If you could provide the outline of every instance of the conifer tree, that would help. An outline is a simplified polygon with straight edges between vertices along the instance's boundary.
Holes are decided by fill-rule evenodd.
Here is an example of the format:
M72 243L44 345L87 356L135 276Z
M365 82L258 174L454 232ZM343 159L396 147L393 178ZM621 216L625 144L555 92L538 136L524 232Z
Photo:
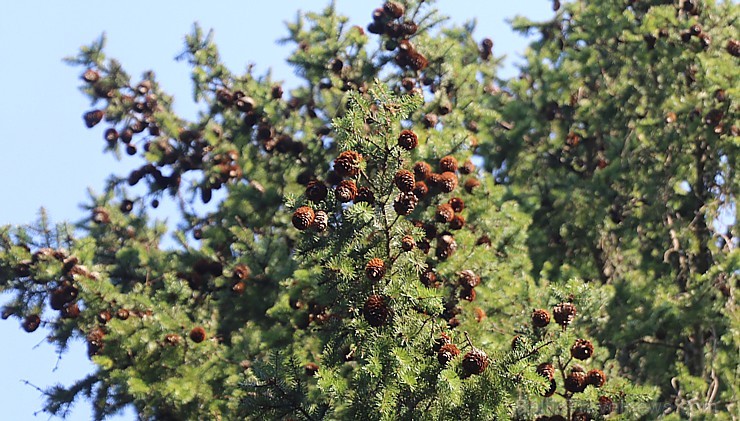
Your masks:
M105 58L103 37L68 60L81 69L82 89L93 105L82 121L104 139L108 152L137 162L131 174L112 175L106 191L89 199L89 218L77 225L53 225L45 218L30 226L0 229L0 290L14 294L2 311L29 332L43 330L62 353L70 340L83 339L98 370L71 386L48 388L45 410L61 416L79 396L89 396L99 420L131 404L141 419L567 419L656 417L664 410L636 403L673 398L672 414L686 415L703 396L701 412L731 411L737 395L737 325L733 304L737 252L728 232L721 250L712 236L711 220L722 200L733 202L738 185L734 168L737 107L732 102L736 43L730 28L738 8L729 4L683 2L651 7L642 2L617 7L582 1L565 4L550 23L514 22L522 30L541 29L544 40L533 44L520 80L500 80L492 40L474 35L474 24L450 27L427 0L387 1L368 13L368 21L352 25L329 5L322 13L303 13L288 28L292 65L303 82L290 90L268 75L234 74L222 64L211 34L194 27L179 58L192 68L193 94L203 110L193 122L179 117L151 71L134 80L116 60ZM174 201L180 209L176 248L162 246L167 227L147 214L162 201ZM670 82L676 70L692 66L719 70L694 74L693 88ZM646 328L663 327L664 338L646 338ZM675 38L684 27L692 33L685 45ZM655 107L671 105L672 121ZM645 66L625 66L625 58L633 57ZM642 345L674 345L670 350Z

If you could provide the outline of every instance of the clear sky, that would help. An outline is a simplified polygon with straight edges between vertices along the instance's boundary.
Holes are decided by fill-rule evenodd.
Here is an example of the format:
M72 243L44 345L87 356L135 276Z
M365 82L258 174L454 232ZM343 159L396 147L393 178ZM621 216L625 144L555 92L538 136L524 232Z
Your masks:
M296 83L292 71L284 61L292 47L275 44L275 40L286 36L284 21L294 19L298 10L321 10L329 0L213 1L80 1L0 0L0 79L4 84L0 101L0 219L0 225L30 223L36 218L40 207L45 207L54 221L77 221L86 216L78 205L86 200L88 187L100 192L109 173L128 174L135 159L118 162L111 156L102 154L104 143L100 127L88 131L84 126L81 115L91 106L77 89L81 70L62 64L62 57L75 54L80 46L91 42L104 32L108 35L107 54L120 60L134 80L145 70L154 70L163 88L176 97L175 109L185 115L193 115L195 108L192 102L188 66L173 59L183 49L183 38L197 20L205 29L213 28L224 62L236 73L251 63L256 63L256 75L272 69L274 78ZM42 394L22 380L44 388L57 383L68 385L92 371L83 341L79 340L59 362L54 349L46 343L43 328L31 334L23 332L15 318L0 322L0 419L17 421L49 419L46 414L33 415L42 407ZM489 1L459 0L439 0L436 5L456 23L477 19L476 38L491 37L494 41L494 54L509 56L503 76L516 75L513 64L526 47L526 40L513 34L505 20L519 14L535 19L544 19L552 15L551 0ZM382 4L382 0L337 0L337 10L350 17L350 23L365 26L369 23L372 10ZM78 402L68 418L72 420L91 419L88 402ZM166 218L174 208L162 205L155 216ZM134 420L134 412L128 411L114 419ZM7 300L0 296L0 305Z

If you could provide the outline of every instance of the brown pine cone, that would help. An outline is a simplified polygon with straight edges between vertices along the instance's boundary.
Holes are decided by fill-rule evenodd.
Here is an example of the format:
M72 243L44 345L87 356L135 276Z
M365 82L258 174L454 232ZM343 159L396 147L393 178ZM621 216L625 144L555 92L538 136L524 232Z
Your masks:
M545 362L540 364L539 364L536 369L536 373L548 379L549 380L554 380L555 370L554 366L550 363Z
M418 199L422 199L429 193L429 189L425 182L423 181L417 181L414 186L412 192Z
M455 252L457 248L457 244L453 236L449 234L442 234L437 240L436 256L441 259L445 259L451 256Z
M416 180L423 181L427 179L432 172L431 166L427 163L423 161L419 161L414 164L413 169Z
M321 232L325 231L328 227L328 214L324 211L320 210L315 212L315 217L312 226L316 231Z
M544 328L549 324L550 320L550 314L546 310L542 309L533 310L531 318L533 326L537 328Z
M435 288L438 286L437 279L435 272L429 269L428 269L421 273L420 278L421 283L425 286L429 288Z
M464 202L461 198L457 197L452 197L454 198L449 199L448 203L453 209L455 213L459 213L463 211L465 206Z
M384 297L377 295L370 295L366 301L363 310L363 314L366 321L373 327L379 327L386 323L388 317L390 312Z
M429 113L424 116L422 120L423 125L427 128L431 128L435 127L438 123L439 119L437 115L433 113Z
M392 1L387 1L383 6L382 11L388 16L394 19L400 18L405 13L405 9L404 5L398 2Z
M38 329L41 323L41 320L39 316L35 314L30 315L26 316L22 324L24 330L29 333L33 332Z
M417 147L418 143L418 137L413 131L409 130L403 130L400 134L398 140L398 145L404 149L410 151Z
M457 186L458 180L456 175L452 172L442 172L439 178L438 186L443 192L448 193L453 191Z
M606 381L606 377L603 371L598 369L591 369L587 374L587 383L590 385L598 388L604 385Z
M251 271L249 267L245 264L241 263L235 266L233 270L234 277L241 280L244 280L249 277Z
M566 390L572 393L578 393L583 391L587 385L586 380L586 373L579 371L573 371L565 378L564 385Z
M411 235L405 235L401 240L401 246L403 250L407 252L411 251L415 247L416 243L414 239Z
M189 334L190 339L195 343L199 343L203 342L206 338L206 333L204 328L200 326L197 326L192 329Z
M576 339L576 340L570 349L571 356L576 359L581 360L585 360L589 358L593 355L594 348L592 343L588 340L582 339Z
M418 201L415 195L411 193L400 193L394 201L393 206L397 214L402 215L408 215L412 213Z
M407 193L412 191L414 187L415 183L415 179L414 174L410 171L403 169L397 171L394 177L394 183L398 189L402 192Z
M608 415L613 412L614 408L614 402L610 397L606 396L601 396L598 398L599 412L600 415Z
M437 353L437 358L441 366L446 366L449 362L460 354L460 350L454 343L448 342L441 347Z
M551 397L556 392L557 386L556 381L553 379L551 379L550 382L550 386L548 390L542 395L545 397Z
M103 110L91 110L93 111L86 112L83 117L87 128L91 128L98 124L103 118L105 114Z
M325 199L328 193L328 189L326 185L322 182L318 180L312 180L308 182L306 187L305 194L308 199L314 202L319 202Z
M335 194L338 201L342 203L346 203L351 201L355 199L357 195L358 191L357 187L354 181L350 180L342 180L339 184L335 189Z
M454 230L458 230L462 229L465 225L465 219L462 215L458 214L456 214L450 222L449 225L450 229Z
M479 349L473 348L474 349L465 354L462 363L462 368L466 376L475 375L479 375L483 373L489 364L489 360L487 354L483 351Z
M556 322L560 325L565 329L574 319L577 312L576 306L571 303L565 302L559 304L554 307L553 312L553 316Z
M461 271L458 275L459 277L458 279L459 285L465 288L474 288L480 284L481 278L472 271L473 270L468 270L470 269Z
M453 156L449 155L440 159L439 164L439 173L449 172L453 172L457 171L458 167L458 160Z
M314 221L315 215L313 209L307 206L302 206L297 209L294 213L292 218L292 222L295 228L302 231L308 229Z
M451 221L455 215L453 208L450 204L445 203L438 206L436 210L435 217L438 222L443 223L447 223Z
M474 288L462 288L459 295L460 299L467 300L465 301L473 302L476 298L477 294Z
M740 57L740 41L734 39L730 39L732 40L729 40L726 46L726 51L730 54L735 57Z
M372 258L367 262L365 269L366 276L372 281L377 281L381 279L385 275L386 271L386 267L384 261L379 258Z
M354 177L360 172L360 164L362 160L362 156L358 153L352 150L343 152L334 160L334 171L341 177Z
M356 196L354 200L356 204L357 203L363 202L367 203L371 205L375 203L375 198L373 192L367 187L364 186L359 188Z
M472 177L467 179L464 183L464 187L467 192L471 194L472 194L475 189L481 185L481 182L476 178Z
M475 170L475 166L472 161L468 159L461 165L458 169L461 174L467 175L473 173Z

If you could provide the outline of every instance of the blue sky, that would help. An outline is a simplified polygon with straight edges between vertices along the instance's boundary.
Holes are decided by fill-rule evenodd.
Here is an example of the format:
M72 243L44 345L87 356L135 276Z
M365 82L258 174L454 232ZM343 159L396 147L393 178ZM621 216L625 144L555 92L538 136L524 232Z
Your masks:
M4 83L0 108L0 225L30 223L36 218L40 207L45 207L53 221L77 221L85 216L79 204L86 201L88 187L100 192L109 173L128 174L133 160L118 161L103 153L102 128L85 129L81 116L91 106L78 90L80 69L67 66L60 60L107 32L107 54L120 60L134 79L146 70L154 70L161 85L176 97L175 109L186 116L194 114L188 67L173 59L182 49L184 36L197 20L205 29L212 28L225 63L236 73L251 63L256 63L256 75L272 69L274 78L294 85L295 79L285 60L291 47L276 45L275 40L286 35L284 22L294 19L298 10L321 10L329 1L300 1L274 0L266 2L196 1L163 2L134 0L125 2L55 1L26 0L0 2L0 58L0 78ZM0 406L3 420L48 420L47 414L34 415L42 406L41 394L22 380L44 388L59 383L69 385L92 370L84 344L79 340L59 362L54 350L45 340L43 328L29 335L21 330L16 319L0 321L0 391ZM512 33L504 20L520 14L536 19L543 19L552 15L550 0L497 1L439 0L436 5L457 24L477 18L476 38L491 37L494 41L494 54L509 56L503 76L516 75L512 64L525 49L526 40ZM350 17L350 23L365 26L369 23L372 10L383 1L336 0L337 10ZM91 419L88 402L79 402L68 419ZM164 205L157 210L157 217L174 219L171 207ZM114 419L127 420L136 419L131 410Z

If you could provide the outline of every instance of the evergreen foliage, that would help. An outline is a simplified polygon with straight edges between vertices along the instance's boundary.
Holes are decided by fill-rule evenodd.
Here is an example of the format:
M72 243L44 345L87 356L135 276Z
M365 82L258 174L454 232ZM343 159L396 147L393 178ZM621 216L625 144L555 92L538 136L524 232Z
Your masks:
M738 139L737 4L711 1L554 2L555 16L548 22L512 21L520 32L540 31L543 37L531 45L519 79L501 80L491 39L475 39L473 23L453 27L425 0L382 3L361 26L352 26L329 5L323 12L299 14L283 41L296 45L289 59L302 83L289 90L268 75L234 74L222 64L211 36L195 25L179 58L192 68L193 98L203 107L194 122L179 117L151 71L133 80L118 62L105 56L103 37L67 60L82 69L82 90L94 107L83 115L85 125L101 133L111 154L127 153L139 166L128 175L112 175L104 193L90 195L89 217L75 225L52 225L44 214L34 225L0 228L0 291L13 294L2 311L31 333L41 327L62 354L71 340L85 340L96 371L70 387L49 387L45 411L62 416L79 396L89 396L97 420L132 405L141 419L545 419L644 419L698 416L731 419L738 406L740 328L735 301L738 273L736 214L727 228L716 224L723 209L736 209ZM175 247L163 247L166 225L147 216L164 199L178 203L180 222Z

